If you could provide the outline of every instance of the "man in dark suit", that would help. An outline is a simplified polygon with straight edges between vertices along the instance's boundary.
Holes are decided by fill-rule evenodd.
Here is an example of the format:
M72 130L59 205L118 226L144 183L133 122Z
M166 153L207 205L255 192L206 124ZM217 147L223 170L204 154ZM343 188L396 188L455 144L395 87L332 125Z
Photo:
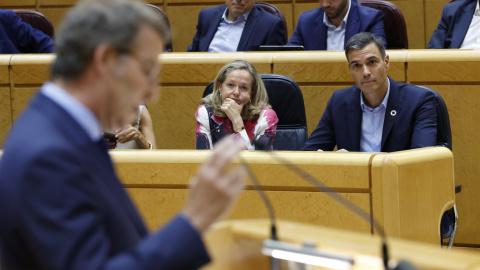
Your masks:
M198 16L197 30L192 43L187 50L191 52L207 52L250 51L258 51L260 45L283 45L286 43L284 31L285 31L283 21L259 7L255 6L255 0L226 0L226 5L203 9Z
M437 28L434 32L427 46L427 49L453 49L457 48L474 49L480 48L480 31L479 26L480 21L479 0L464 0L462 1L456 1L446 4L443 9L442 15Z
M244 185L243 173L238 169L230 171L227 167L242 145L231 141L225 141L212 153L212 157L199 170L192 184L191 191L184 210L160 230L149 234L134 206L117 178L102 135L102 130L113 130L133 121L142 102L157 95L158 57L169 38L168 28L157 15L142 3L132 0L99 0L81 2L69 12L57 35L57 56L51 68L51 82L44 84L13 128L6 142L0 164L0 269L195 269L208 262L209 258L202 240L202 233L230 207Z
M347 43L345 52L348 61L350 72L355 82L356 86L336 91L329 100L327 107L318 125L305 144L302 150L333 150L336 145L340 151L389 152L429 146L434 146L436 142L436 114L434 96L430 91L417 86L397 82L387 77L387 71L389 67L389 57L386 53L380 38L372 33L363 32L352 37Z
M308 11L301 14L298 20L297 26L287 45L300 45L304 46L305 50L343 50L346 43L352 36L360 32L370 32L379 36L387 48L386 37L384 30L384 14L378 10L363 6L355 0L320 0L320 8Z
M34 28L29 24L24 22L13 12L9 10L4 10L0 9L0 54L36 53L50 53L54 52L54 43L53 39L39 30Z

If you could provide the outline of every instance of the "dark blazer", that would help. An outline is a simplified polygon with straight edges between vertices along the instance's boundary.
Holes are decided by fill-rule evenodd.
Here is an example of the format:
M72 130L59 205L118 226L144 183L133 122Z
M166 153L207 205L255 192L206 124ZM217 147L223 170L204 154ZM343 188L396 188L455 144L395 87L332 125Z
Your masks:
M94 143L72 117L58 105L42 94L38 94L24 113L18 120L6 142L0 164L0 257L1 269L195 269L209 260L205 248L199 235L185 218L180 215L159 231L149 234L134 206L116 176L104 141Z
M288 45L300 45L304 46L305 50L327 50L327 28L323 22L323 20L325 13L322 8L318 8L302 13L300 16L295 30L287 44ZM386 37L384 27L383 12L378 10L363 6L355 0L351 0L351 6L349 15L346 26L344 45L346 45L347 41L354 35L361 32L370 32L379 36L387 48Z
M258 7L254 6L251 11L245 24L237 49L237 51L258 51L260 45L283 45L286 43L284 31L284 25L282 20ZM226 4L220 6L203 9L198 16L197 31L190 46L189 46L187 51L192 52L207 52L210 44L213 39L216 32L221 21L222 16L226 8Z
M396 82L390 79L390 91L385 116L382 137L381 152L390 152L430 146L434 146L436 142L436 113L434 99L434 95L429 91L414 85ZM356 86L336 91L329 100L325 111L318 125L305 144L302 150L308 150L315 151L319 149L331 151L337 144L337 149L345 149L349 151L360 151L360 144L362 113L360 102L360 89ZM396 111L395 116L391 114L392 110Z
M16 14L9 10L4 10L0 9L0 54L34 53L50 53L54 52L54 43L53 39L39 30L34 28L29 24L22 21Z
M443 9L441 18L436 30L434 31L428 44L426 49L440 49L449 48L451 49L460 48L466 35L476 7L477 0L465 0L461 1L456 1L446 4Z

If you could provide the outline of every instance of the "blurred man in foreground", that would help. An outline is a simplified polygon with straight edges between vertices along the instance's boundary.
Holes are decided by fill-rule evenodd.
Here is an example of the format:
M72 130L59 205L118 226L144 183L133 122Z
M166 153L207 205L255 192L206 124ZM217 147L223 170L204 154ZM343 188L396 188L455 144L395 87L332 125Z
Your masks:
M170 37L165 24L142 3L131 0L100 0L81 2L68 14L57 36L57 56L51 68L51 82L45 83L15 125L6 143L0 163L0 269L195 269L210 261L201 234L230 207L245 183L241 170L225 170L242 145L231 141L220 143L210 159L201 167L192 184L192 188L184 210L159 231L149 234L136 210L116 176L102 134L102 130L114 130L134 121L140 103L157 95L158 57Z

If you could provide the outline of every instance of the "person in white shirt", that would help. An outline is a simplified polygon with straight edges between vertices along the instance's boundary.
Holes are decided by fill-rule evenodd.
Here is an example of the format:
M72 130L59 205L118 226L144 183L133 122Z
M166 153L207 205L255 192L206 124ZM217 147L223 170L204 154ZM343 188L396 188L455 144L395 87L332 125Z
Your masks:
M261 45L284 45L286 42L284 22L277 17L265 11L261 8L255 5L255 0L225 0L225 5L203 9L198 16L197 30L192 43L188 48L188 52L224 52L247 51L257 51Z
M480 49L480 17L479 0L464 0L462 1L455 1L445 5L437 28L434 32L427 46L427 49L457 49Z

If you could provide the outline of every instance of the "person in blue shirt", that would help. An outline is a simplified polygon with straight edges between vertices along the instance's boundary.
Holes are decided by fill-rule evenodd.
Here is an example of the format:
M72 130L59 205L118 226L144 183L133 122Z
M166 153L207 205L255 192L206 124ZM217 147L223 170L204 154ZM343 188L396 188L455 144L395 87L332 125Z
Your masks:
M286 43L284 31L285 31L283 21L259 7L255 5L255 0L225 0L226 4L219 6L203 9L200 13L198 17L197 31L190 46L187 51L192 52L224 52L247 51L258 51L260 45L283 45Z
M347 43L345 51L351 75L356 85L351 87L335 91L330 99L318 125L304 145L302 150L316 151L317 150L330 151L336 147L341 151L382 152L390 152L430 146L434 146L436 142L437 124L434 94L426 89L413 85L394 81L386 75L389 68L389 57L386 53L382 40L375 34L367 32L363 32L353 36Z
M55 49L54 44L54 40L49 36L39 30L34 28L29 24L22 21L13 11L0 9L0 54L38 53L53 53Z

